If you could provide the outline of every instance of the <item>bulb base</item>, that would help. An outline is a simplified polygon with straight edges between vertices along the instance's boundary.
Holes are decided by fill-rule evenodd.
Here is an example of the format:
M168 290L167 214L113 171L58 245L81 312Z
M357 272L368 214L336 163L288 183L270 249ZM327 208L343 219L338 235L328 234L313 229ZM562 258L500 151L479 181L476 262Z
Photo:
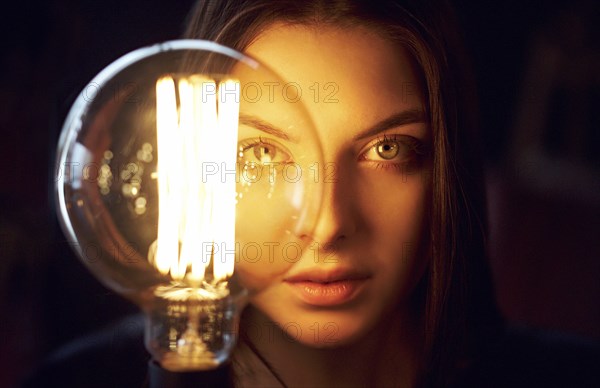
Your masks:
M164 369L174 372L184 372L216 369L227 361L235 345L237 338L240 313L245 301L245 292L233 296L228 289L213 290L173 286L155 290L155 298L151 306L146 309L145 345L152 356Z
M232 382L231 368L229 363L224 364L215 369L189 372L174 372L164 368L160 364L154 360L150 360L148 364L149 388L187 388L220 387L229 388L234 386Z

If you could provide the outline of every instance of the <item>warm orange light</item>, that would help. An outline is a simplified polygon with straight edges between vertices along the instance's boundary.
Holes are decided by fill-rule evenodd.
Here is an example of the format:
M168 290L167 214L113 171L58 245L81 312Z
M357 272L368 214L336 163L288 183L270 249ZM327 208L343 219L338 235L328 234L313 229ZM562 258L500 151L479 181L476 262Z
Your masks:
M157 143L158 151L157 168L159 201L158 234L154 256L149 259L162 274L169 274L175 280L186 280L193 284L199 284L205 279L205 271L212 259L213 277L215 282L225 280L233 274L234 267L235 225L235 195L236 185L235 174L238 128L240 86L238 81L228 80L219 82L200 76L178 79L177 89L173 77L165 76L158 80L156 85L157 105ZM177 91L179 95L179 108L176 96Z

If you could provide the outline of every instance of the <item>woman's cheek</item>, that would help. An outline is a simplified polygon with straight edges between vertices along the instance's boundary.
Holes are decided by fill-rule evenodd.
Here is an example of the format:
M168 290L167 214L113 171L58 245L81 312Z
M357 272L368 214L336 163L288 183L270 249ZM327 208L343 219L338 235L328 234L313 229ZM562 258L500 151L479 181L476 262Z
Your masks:
M256 242L240 242L240 253L236 258L235 271L242 285L252 293L258 292L268 287L273 283L279 281L293 264L293 263L282 254L281 243L274 243L266 241L261 244Z
M428 200L429 185L426 177L419 172L408 176L389 174L383 177L369 176L369 184L361 187L370 187L369 191L363 190L363 198L377 198L377 200L363 201L363 214L370 214L368 221L373 239L373 248L377 253L377 265L382 277L382 284L387 284L386 288L393 289L400 293L402 298L407 297L423 275L428 262L427 236ZM389 189L394 186L394 190Z
M289 231L294 228L296 209L286 200L285 185L280 185L273 190L269 189L268 177L262 177L261 180L245 187L238 187L238 195L236 211L236 239L237 243L235 271L244 285L252 291L264 288L284 273L294 262L298 244L292 241L293 236Z

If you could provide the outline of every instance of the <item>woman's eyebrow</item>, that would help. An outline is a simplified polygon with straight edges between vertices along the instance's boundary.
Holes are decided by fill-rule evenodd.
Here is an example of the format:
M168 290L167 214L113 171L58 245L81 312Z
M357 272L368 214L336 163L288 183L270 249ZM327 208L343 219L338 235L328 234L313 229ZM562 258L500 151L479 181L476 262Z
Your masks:
M426 121L424 112L420 109L410 109L395 114L381 121L364 131L355 136L352 140L360 140L375 135L388 129L409 124L418 123L423 123Z
M239 123L248 126L288 141L297 142L299 141L289 135L289 134L273 125L255 116L240 113L239 118Z

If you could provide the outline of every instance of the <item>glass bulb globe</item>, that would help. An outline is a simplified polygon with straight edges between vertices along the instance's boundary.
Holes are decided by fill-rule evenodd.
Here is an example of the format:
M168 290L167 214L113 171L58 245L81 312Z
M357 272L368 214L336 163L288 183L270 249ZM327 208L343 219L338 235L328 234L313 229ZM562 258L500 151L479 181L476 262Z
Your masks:
M245 55L211 42L180 39L137 50L110 64L87 85L75 102L64 125L58 145L56 186L58 213L63 228L84 264L108 287L137 303L146 314L145 344L149 352L164 368L174 371L212 369L227 360L235 343L239 316L249 294L259 292L278 276L280 266L296 261L309 240L301 238L313 230L320 208L322 189L317 176L322 158L319 139L297 92L271 70Z

